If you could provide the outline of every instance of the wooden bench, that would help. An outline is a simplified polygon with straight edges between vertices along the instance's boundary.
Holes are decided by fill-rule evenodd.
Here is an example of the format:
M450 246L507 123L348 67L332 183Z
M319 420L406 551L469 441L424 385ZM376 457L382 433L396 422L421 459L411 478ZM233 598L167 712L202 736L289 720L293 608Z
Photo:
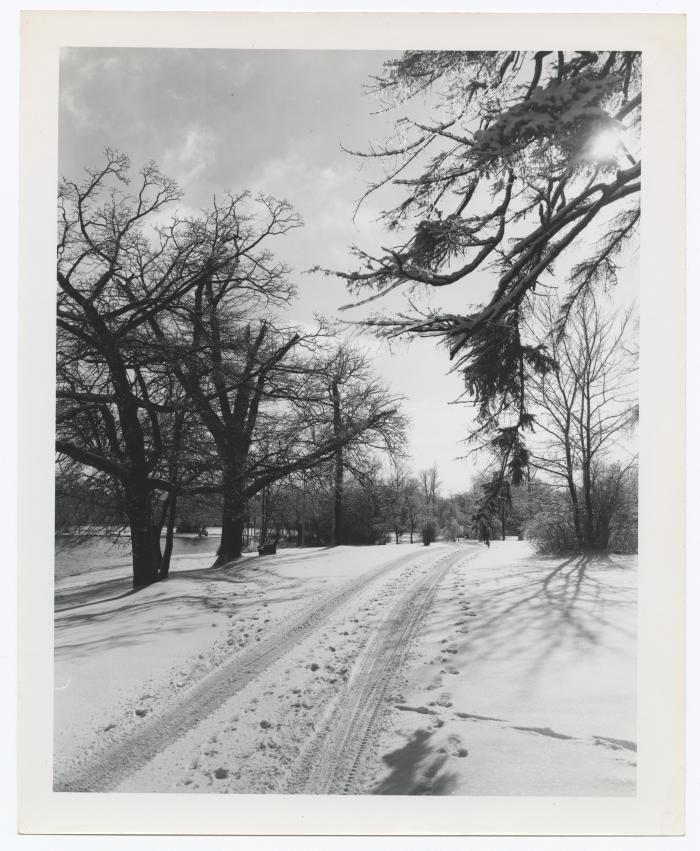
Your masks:
M276 542L272 543L267 543L262 545L258 547L258 553L260 556L267 555L271 555L276 554L277 543Z

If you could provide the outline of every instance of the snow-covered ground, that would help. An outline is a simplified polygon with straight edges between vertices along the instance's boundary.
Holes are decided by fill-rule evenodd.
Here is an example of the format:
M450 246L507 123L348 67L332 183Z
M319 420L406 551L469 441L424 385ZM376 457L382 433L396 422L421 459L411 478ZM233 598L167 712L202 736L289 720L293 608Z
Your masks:
M230 569L212 569L210 555L177 556L169 580L134 593L122 566L56 581L54 774L57 789L208 792L338 792L400 794L626 795L635 790L635 681L636 559L629 557L551 559L532 556L527 543L497 542L489 550L475 543L283 550L273 557L247 557Z
M393 708L379 748L383 758L370 785L379 793L394 794L410 791L483 795L634 795L636 754L636 558L627 556L555 558L533 558L526 544L495 542L472 563L454 570L440 590L409 663L401 695L404 705Z

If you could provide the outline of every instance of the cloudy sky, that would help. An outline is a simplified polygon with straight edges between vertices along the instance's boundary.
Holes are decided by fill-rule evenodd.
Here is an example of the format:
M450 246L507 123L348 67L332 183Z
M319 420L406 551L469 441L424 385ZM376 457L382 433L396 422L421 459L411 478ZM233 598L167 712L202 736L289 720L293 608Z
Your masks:
M371 76L381 72L383 62L394 54L356 51L253 51L184 49L69 49L62 52L60 79L60 170L63 177L78 178L84 167L99 164L106 145L128 154L135 168L154 159L168 176L176 179L185 194L179 211L196 211L210 205L214 194L248 189L287 199L304 218L305 225L277 242L277 255L291 268L300 296L288 315L289 322L312 323L315 313L337 319L339 307L351 300L342 280L305 272L312 266L351 271L356 267L348 249L354 243L372 251L392 242L376 218L396 200L384 194L371 195L353 218L354 208L369 183L381 176L377 162L353 157L342 149L363 150L390 137L399 113L387 110L367 91ZM466 461L464 441L472 418L471 407L455 403L463 388L458 374L450 374L447 354L430 339L389 345L364 335L362 342L370 347L375 368L406 401L405 408L412 421L409 449L415 471L437 462L445 492L466 489L476 468L473 458ZM486 298L488 278L476 276L462 284L425 295L426 303L457 311ZM369 309L341 314L344 319L361 318ZM396 295L383 306L400 307L402 296ZM636 285L636 260L626 277ZM412 107L428 116L428 105L419 103Z
M152 158L186 193L179 209L208 207L215 192L258 190L289 200L302 215L306 225L278 242L277 253L291 268L301 296L289 313L289 321L310 322L317 313L337 318L337 308L350 300L342 280L304 272L314 265L343 270L354 269L348 248L356 242L370 249L383 243L383 232L376 220L388 197L372 197L353 220L354 207L371 179L379 174L370 164L347 155L341 148L362 149L391 135L395 114L379 112L380 104L366 91L370 75L380 73L383 61L393 54L372 52L98 49L65 49L60 74L60 174L77 178L84 167L99 163L106 145L128 154L135 168ZM407 400L405 407L412 421L409 448L416 471L437 462L445 492L465 489L475 468L472 461L459 460L471 417L470 408L452 404L463 388L459 376L449 373L447 354L428 339L390 346L363 336L372 349L374 368Z

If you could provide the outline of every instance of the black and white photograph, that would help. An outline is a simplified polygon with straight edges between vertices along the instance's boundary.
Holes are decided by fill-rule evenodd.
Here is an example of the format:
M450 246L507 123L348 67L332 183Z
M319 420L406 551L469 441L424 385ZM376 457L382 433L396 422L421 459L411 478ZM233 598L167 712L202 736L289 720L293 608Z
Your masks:
M636 774L637 322L643 57L626 51L346 51L66 48L61 51L57 265L54 789L70 791L412 795L634 795Z
M509 16L507 29L493 16L424 17L379 15L371 38L358 15L37 15L26 18L23 102L25 122L21 226L24 273L20 438L22 552L32 577L20 580L20 756L21 824L51 832L128 832L309 833L678 832L681 828L682 672L682 361L677 371L682 283L680 244L679 145L651 134L682 124L677 100L659 98L660 80L681 80L676 54L665 69L659 58L682 40L678 21L662 15L657 33L639 15L639 37L613 15L608 36L597 15L582 16L578 46L574 16ZM44 111L31 92L49 92Z

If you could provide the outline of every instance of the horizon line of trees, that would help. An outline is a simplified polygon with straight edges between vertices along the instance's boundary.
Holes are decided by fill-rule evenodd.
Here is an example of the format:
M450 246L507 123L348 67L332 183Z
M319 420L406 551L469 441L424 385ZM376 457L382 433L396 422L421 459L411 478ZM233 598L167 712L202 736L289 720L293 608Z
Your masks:
M341 528L337 524L337 509L333 459L310 470L295 473L273 483L247 501L244 509L242 550L249 551L269 541L289 547L407 543L428 545L436 540L457 541L461 539L484 542L476 520L490 477L488 469L477 475L468 490L444 495L436 465L413 474L403 461L394 462L385 470L379 457L372 456L361 471L353 470L344 483ZM540 553L559 553L586 549L575 536L571 498L566 485L551 477L539 478L535 474L516 487L508 489L491 518L488 540L514 538L532 541ZM596 466L592 490L594 528L605 535L605 550L622 553L637 552L637 463L610 461ZM88 479L72 480L59 476L56 490L60 496L57 528L67 533L72 542L80 542L81 525L90 537L100 530L111 537L128 523L117 502L96 502ZM219 525L223 498L212 493L183 496L175 534L196 534Z

